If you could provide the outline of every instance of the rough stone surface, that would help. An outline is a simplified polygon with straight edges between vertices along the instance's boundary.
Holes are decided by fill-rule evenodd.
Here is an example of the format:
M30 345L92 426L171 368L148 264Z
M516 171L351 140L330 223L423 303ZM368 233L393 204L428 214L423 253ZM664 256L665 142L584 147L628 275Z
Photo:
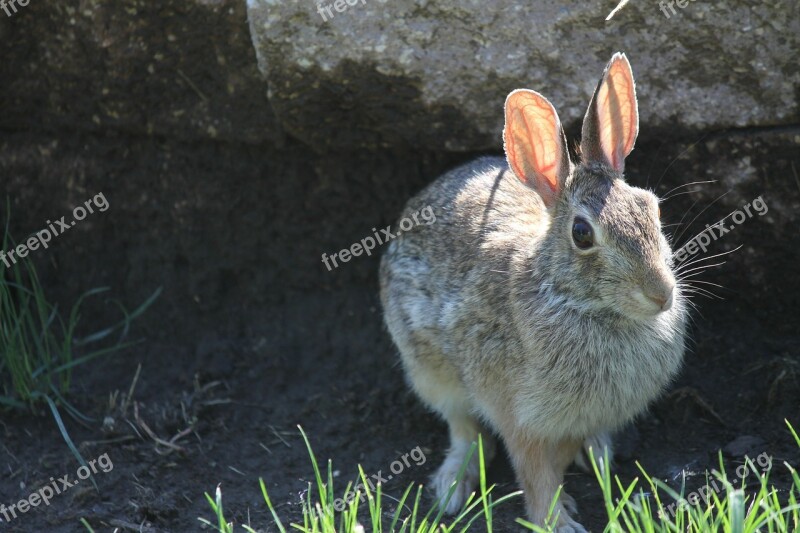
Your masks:
M692 129L717 129L797 123L800 83L797 56L800 45L800 4L793 0L712 2L693 1L667 18L655 1L632 1L609 22L603 20L617 1L560 0L552 3L496 0L489 3L479 0L371 0L307 1L248 0L248 15L261 70L268 82L271 102L287 131L317 149L405 144L454 150L498 147L504 97L517 87L535 88L553 101L566 124L573 124L581 117L602 69L615 50L628 53L637 80L642 120L650 132L680 126Z

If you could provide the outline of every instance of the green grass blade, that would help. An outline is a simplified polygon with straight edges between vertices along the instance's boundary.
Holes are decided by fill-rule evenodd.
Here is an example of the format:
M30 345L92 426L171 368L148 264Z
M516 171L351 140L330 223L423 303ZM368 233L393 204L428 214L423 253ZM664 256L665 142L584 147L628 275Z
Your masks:
M56 405L49 396L44 396L49 406L64 440L69 448L80 464L88 469L88 465L79 452L77 448L74 444L67 431ZM99 492L99 489L93 476L88 479L90 479L95 489Z

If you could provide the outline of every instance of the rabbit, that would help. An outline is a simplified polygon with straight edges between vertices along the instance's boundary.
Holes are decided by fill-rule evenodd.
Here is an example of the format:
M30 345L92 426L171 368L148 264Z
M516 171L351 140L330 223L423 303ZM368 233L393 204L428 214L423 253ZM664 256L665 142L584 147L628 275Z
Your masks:
M407 203L403 216L431 206L437 223L417 226L391 242L380 264L380 293L386 326L398 349L408 381L417 395L449 424L450 448L431 484L443 501L477 437L482 434L487 465L496 450L494 435L503 440L524 493L528 517L543 526L567 467L591 448L596 458L612 445L608 435L637 416L668 386L682 367L689 304L676 281L671 247L661 228L659 200L652 192L628 185L622 172L638 134L638 108L631 66L623 53L616 53L608 63L583 120L579 163L572 164L557 111L543 95L523 88L510 93L505 103L504 157L483 157L443 175ZM473 455L445 510L452 514L462 507L479 480L477 453ZM569 515L576 513L575 501L562 490L551 519L558 533L587 531Z

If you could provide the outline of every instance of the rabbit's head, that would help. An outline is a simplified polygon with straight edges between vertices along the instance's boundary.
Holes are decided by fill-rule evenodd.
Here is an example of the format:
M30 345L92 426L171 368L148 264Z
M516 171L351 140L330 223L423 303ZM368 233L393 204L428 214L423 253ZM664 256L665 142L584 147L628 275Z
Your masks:
M566 302L586 310L609 311L639 321L649 321L683 306L672 268L672 251L660 225L659 200L653 193L627 184L623 176L625 159L632 150L638 131L638 113L633 76L627 58L622 54L614 54L597 87L584 119L580 149L581 162L575 166L570 162L565 138L557 113L548 100L534 91L518 90L511 93L506 101L504 139L508 165L519 179L539 193L549 213L550 225L544 240L535 253L541 285L565 297Z

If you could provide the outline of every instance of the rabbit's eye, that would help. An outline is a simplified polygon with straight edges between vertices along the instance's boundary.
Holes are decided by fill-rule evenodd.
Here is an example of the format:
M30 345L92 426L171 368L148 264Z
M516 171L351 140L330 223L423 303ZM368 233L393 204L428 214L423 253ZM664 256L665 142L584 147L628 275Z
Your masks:
M572 237L577 247L584 250L592 247L594 243L593 232L591 225L584 219L580 217L575 217L572 228Z

